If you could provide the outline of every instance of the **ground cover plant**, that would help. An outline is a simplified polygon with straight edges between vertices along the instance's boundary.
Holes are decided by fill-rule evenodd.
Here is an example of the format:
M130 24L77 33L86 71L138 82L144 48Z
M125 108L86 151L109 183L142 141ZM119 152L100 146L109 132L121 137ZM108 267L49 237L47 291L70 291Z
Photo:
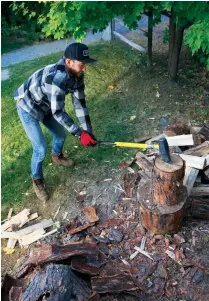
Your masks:
M197 65L192 71L192 77L187 74L188 70L181 66L182 70L178 84L170 81L167 74L166 65L166 56L154 53L154 66L151 73L146 68L146 58L136 51L126 47L119 41L94 44L90 48L90 54L99 60L95 63L88 66L85 78L86 88L86 97L95 135L98 140L119 141L132 141L136 138L145 134L154 135L162 131L161 118L169 120L176 117L195 120L201 123L208 120L209 116L208 109L201 102L204 87L196 83L197 78L204 83L205 73L199 69L197 74ZM58 53L10 67L10 79L2 82L2 219L8 212L9 207L13 206L16 213L26 206L41 209L43 205L36 198L31 189L30 162L32 151L30 143L27 138L17 115L15 102L13 100L13 92L37 69L45 65L55 63L61 57L62 53ZM122 149L106 147L97 147L93 149L87 149L81 146L78 139L69 134L64 149L75 162L75 166L71 168L57 167L52 166L50 157L51 137L47 131L48 154L44 163L44 170L47 186L50 190L51 198L48 205L46 214L53 214L61 199L65 204L73 194L73 184L77 181L83 181L87 179L95 183L107 175L111 176L111 169L116 169L120 161L127 158L134 157L137 150L131 149ZM71 103L71 98L69 95L66 100L66 106L68 113L76 119Z

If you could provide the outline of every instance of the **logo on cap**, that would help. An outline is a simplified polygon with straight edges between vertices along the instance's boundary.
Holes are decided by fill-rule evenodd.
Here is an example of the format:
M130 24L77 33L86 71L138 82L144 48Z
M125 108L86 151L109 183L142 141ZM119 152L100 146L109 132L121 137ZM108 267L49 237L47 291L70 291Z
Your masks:
M83 56L89 56L89 51L87 50L83 50Z

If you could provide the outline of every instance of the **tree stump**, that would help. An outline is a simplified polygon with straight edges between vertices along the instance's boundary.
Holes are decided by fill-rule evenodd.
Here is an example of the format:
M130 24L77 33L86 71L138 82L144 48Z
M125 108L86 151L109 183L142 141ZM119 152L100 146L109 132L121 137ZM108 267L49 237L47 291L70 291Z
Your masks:
M150 183L150 189L153 193L149 195L147 199L140 199L140 206L141 220L143 225L147 230L153 234L173 234L179 232L182 224L184 212L184 205L186 201L187 197L187 193L186 189L183 185L184 169L184 165L183 160L178 156L173 154L169 157L171 157L172 164L168 164L163 161L161 157L157 157L155 160L153 177Z

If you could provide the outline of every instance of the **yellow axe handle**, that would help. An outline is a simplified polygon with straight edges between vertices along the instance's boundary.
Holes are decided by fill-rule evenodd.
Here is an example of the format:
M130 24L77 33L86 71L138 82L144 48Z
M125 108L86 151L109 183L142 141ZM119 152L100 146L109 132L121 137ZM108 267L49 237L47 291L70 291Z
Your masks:
M156 149L159 149L159 145L157 144L149 145L142 143L136 143L120 142L115 142L114 144L119 147L123 147L134 148L146 149L152 147Z

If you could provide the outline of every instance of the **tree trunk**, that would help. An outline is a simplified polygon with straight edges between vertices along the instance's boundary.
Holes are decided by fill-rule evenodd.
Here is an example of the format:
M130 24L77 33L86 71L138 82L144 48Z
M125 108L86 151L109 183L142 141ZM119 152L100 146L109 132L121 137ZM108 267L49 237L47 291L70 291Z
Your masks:
M184 27L180 27L182 28L177 29L175 35L175 41L172 53L171 62L169 70L169 74L171 78L171 79L175 80L177 76L177 72L178 68L180 53L181 49L183 40Z
M168 66L168 70L170 69L172 54L174 46L175 38L176 24L174 22L174 13L172 8L171 13L171 15L169 21L169 49Z
M152 46L153 30L153 14L150 12L148 15L148 51L147 62L147 66L150 70L152 66Z
M113 32L114 30L115 32L115 19L112 19L111 22L111 40L115 40L115 36Z

